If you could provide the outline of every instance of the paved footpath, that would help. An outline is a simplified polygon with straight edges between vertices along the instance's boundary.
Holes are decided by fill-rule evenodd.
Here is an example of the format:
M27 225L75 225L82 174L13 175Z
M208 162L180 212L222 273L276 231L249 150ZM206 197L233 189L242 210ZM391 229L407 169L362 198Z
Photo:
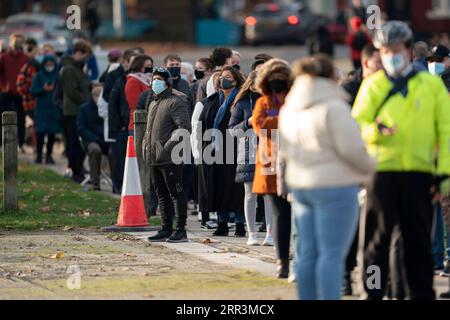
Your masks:
M230 237L212 237L212 231L201 229L197 216L189 215L188 224L188 231L189 243L173 244L165 243L153 244L159 246L163 246L177 251L186 254L194 256L200 260L209 261L216 264L233 267L239 269L257 272L266 276L275 277L276 273L275 261L276 261L274 248L261 246L251 247L246 245L247 238L237 238L233 236L235 229L230 229ZM438 294L448 290L449 286L449 279L440 277L435 277L435 289ZM62 156L55 155L56 166L47 166L59 174L64 174L66 162ZM132 235L146 241L149 236L156 232L150 232L148 233L129 233ZM31 163L33 159L30 151L25 155L19 155L21 160L26 162ZM265 233L259 233L260 244L264 240ZM353 274L354 279L358 277L358 271ZM348 299L353 299L349 296Z

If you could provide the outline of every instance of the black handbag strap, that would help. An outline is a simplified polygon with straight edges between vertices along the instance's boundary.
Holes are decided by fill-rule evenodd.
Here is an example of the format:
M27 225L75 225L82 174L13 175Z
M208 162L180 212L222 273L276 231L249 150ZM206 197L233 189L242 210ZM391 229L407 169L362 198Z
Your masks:
M397 82L394 85L388 94L382 102L378 108L374 116L374 122L378 116L387 102L395 95L398 93L402 92L408 84L410 80L416 76L418 72L416 70L412 70L406 77L402 78Z

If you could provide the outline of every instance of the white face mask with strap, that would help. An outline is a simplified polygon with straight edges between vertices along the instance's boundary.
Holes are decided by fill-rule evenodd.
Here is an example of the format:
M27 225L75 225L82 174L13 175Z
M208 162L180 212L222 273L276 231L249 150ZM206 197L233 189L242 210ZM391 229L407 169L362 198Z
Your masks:
M405 72L410 64L407 60L406 56L404 52L400 52L402 53L392 54L388 54L382 55L381 60L382 58L382 63L387 74L392 77L396 77L404 75Z

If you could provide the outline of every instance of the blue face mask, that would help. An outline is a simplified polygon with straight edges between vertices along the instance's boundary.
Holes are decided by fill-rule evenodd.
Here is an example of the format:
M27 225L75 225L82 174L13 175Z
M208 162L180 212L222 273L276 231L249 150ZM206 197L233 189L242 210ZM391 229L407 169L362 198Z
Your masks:
M44 57L44 55L37 55L36 54L35 59L39 64L42 64Z
M157 79L152 81L152 89L155 94L158 95L165 91L166 89L166 85L165 81Z
M428 68L430 73L434 75L440 75L444 73L445 71L445 65L444 63L440 63L434 62L429 64L428 63Z

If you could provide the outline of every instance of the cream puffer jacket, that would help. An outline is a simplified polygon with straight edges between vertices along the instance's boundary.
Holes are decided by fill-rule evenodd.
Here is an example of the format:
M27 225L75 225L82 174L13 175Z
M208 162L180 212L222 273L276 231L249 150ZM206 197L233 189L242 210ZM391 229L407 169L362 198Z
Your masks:
M347 102L348 96L334 81L328 79L305 76L299 76L286 100L285 106L281 110L279 123L280 133L280 151L282 156L286 161L286 182L290 189L311 189L341 187L364 184L368 183L375 169L375 160L368 155L357 124L351 115L351 109Z

